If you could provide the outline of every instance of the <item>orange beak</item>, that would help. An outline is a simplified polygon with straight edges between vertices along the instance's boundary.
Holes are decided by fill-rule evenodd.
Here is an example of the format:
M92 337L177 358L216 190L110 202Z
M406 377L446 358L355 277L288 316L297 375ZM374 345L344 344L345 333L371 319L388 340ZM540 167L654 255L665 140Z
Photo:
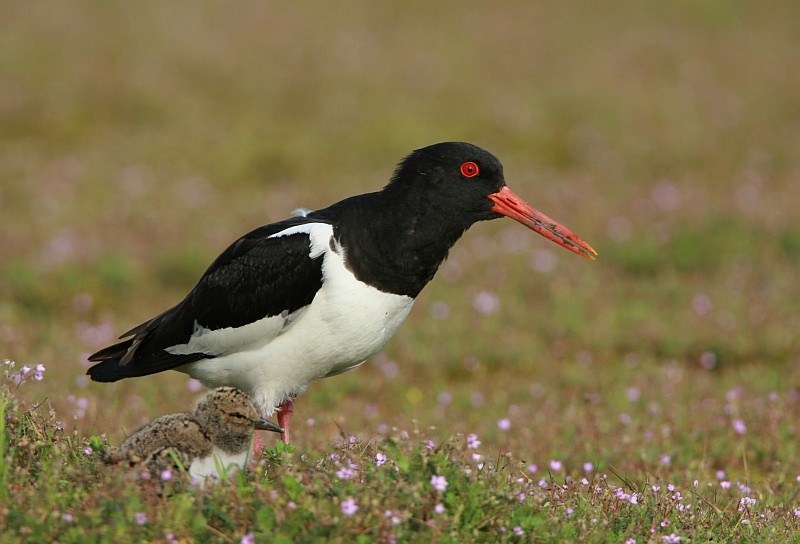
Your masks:
M501 190L487 196L496 203L492 210L502 215L512 218L552 241L586 258L594 260L597 253L592 247L572 232L529 205L514 193L505 185Z

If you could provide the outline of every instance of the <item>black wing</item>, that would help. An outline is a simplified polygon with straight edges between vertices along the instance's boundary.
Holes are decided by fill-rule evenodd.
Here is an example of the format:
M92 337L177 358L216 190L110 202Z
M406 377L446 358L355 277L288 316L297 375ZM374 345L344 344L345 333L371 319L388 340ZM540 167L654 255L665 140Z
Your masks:
M129 339L101 350L89 357L89 361L98 361L87 372L94 381L109 382L129 377L148 375L173 368L205 358L212 358L215 354L201 353L171 354L165 348L187 343L198 325L211 330L240 327L264 318L292 312L310 304L322 284L322 254L314 259L310 258L310 236L302 232L271 238L271 236L294 226L328 222L306 217L298 217L261 227L245 235L225 250L206 271L198 283L182 302L152 319L132 329L120 337Z

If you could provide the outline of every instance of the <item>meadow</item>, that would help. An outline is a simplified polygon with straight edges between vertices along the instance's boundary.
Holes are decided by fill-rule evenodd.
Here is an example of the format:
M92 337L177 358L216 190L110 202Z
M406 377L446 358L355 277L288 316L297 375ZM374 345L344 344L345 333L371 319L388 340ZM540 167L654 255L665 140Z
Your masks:
M800 3L791 0L707 2L296 2L52 3L0 0L0 362L3 369L0 428L0 533L2 542L703 542L799 542L800 536L800 341ZM244 472L201 490L169 480L104 467L97 454L161 414L188 410L203 389L177 371L105 385L88 381L86 356L182 299L215 257L242 233L286 217L296 207L320 208L352 195L381 189L398 161L413 149L450 139L476 143L501 158L509 188L589 242L600 253L596 262L581 259L507 219L477 224L460 240L392 342L356 371L316 383L297 401L291 447L273 444Z

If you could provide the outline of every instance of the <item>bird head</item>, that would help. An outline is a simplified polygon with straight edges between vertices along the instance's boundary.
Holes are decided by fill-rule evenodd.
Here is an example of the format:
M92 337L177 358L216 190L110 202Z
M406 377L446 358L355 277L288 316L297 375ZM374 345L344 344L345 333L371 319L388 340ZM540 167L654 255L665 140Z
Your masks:
M584 257L594 259L595 251L585 242L569 230L529 205L508 188L505 181L502 164L493 154L472 144L460 142L444 142L416 150L400 162L390 182L384 190L386 194L412 204L422 214L429 214L453 226L462 232L478 221L495 219L504 216L511 218L560 245Z
M283 432L282 428L262 418L251 397L241 390L233 387L220 387L210 392L198 402L194 413L195 417L202 427L207 431L214 442L218 443L221 437L225 435L249 437L254 429Z

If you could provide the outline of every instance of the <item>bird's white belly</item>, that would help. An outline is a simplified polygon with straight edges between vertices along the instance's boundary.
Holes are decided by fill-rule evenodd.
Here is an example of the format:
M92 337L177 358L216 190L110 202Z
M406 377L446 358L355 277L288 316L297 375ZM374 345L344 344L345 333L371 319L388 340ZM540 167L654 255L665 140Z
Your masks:
M303 309L301 315L278 333L274 333L276 320L285 321L277 315L246 326L251 333L262 329L265 335L229 353L195 362L179 368L210 387L226 385L237 387L251 394L262 413L271 415L276 407L290 395L302 393L315 380L347 371L354 368L379 351L396 332L409 313L414 301L411 297L382 292L360 281L345 267L341 253L328 248L328 238L324 240L323 284L311 304ZM229 329L208 332L201 337L213 342L228 331L228 336L240 338L244 328L234 330Z
M211 476L219 475L224 471L230 474L236 469L244 467L248 461L251 448L247 448L241 453L233 455L227 453L215 446L212 451L212 454L202 458L195 458L189 467L189 475L196 480L196 484L201 488L204 486L206 477Z

